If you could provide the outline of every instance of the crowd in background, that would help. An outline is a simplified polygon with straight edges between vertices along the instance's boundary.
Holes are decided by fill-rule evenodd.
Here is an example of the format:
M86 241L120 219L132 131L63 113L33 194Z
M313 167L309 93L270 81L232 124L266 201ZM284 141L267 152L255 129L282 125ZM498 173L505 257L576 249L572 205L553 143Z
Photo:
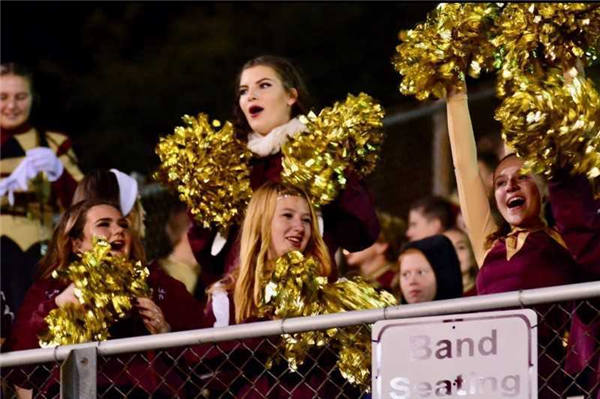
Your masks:
M37 334L44 329L44 318L53 309L79 303L71 281L51 279L52 271L63 268L91 247L94 234L106 237L114 253L147 263L154 296L137 298L133 317L112 326L114 338L235 324L259 320L257 276L269 269L270 262L293 250L317 257L321 275L334 282L339 277L359 276L376 288L390 291L401 305L596 280L600 279L599 206L585 180L565 175L550 182L548 197L536 177L519 172L522 162L514 156L503 156L503 148L477 151L466 104L466 91L448 97L448 122L457 177L457 191L449 197L429 196L415 199L407 215L392 215L376 207L376 200L364 181L349 172L346 186L335 200L317 212L302 189L281 185L281 143L304 129L295 117L310 110L310 97L296 66L278 57L258 57L244 65L237 79L236 123L253 153L251 183L254 194L242 225L232 227L219 243L217 231L201 225L172 192L108 167L82 176L68 136L31 124L30 114L37 102L32 75L14 63L2 65L0 103L2 143L1 204L2 351L28 349L39 346ZM132 361L130 377L110 376L119 384L128 385L127 377L137 379L142 390L169 395L179 394L167 386L157 387ZM150 373L166 373L175 387L179 376L157 361ZM598 382L598 355L595 366L582 377L590 385ZM567 332L563 315L548 315L558 332ZM587 314L572 313L579 329L587 328ZM14 380L23 395L31 394L25 380ZM261 386L260 379L249 386L237 387L242 394ZM551 374L542 360L539 374ZM594 345L584 339L571 345ZM553 345L549 350L562 353L564 348ZM551 340L540 330L540 340ZM56 392L57 387L48 385L47 392ZM557 390L562 381L552 381Z

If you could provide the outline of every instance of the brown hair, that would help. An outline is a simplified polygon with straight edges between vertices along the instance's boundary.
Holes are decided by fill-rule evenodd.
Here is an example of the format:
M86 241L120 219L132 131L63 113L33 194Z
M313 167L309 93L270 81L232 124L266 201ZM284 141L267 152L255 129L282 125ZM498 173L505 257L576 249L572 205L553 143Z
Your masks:
M29 85L29 89L32 101L30 114L28 119L31 120L33 115L35 114L35 110L38 108L40 99L34 87L34 76L31 70L23 65L12 62L0 64L0 76L7 76L12 75L21 77L27 81Z
M0 76L11 75L19 76L27 80L30 86L30 91L33 96L33 73L26 67L20 64L15 63L11 62L12 63L2 63L0 66Z
M418 212L429 221L435 219L439 220L443 231L447 230L454 226L455 226L456 216L453 211L452 203L443 197L439 196L427 196L419 199L412 203L408 211L414 211Z
M235 83L235 101L233 111L234 126L238 132L244 135L248 133L252 130L249 125L243 112L239 105L240 94L239 87L242 74L246 69L257 66L266 66L272 68L281 81L285 90L289 93L292 89L296 89L298 93L298 97L291 110L291 117L293 118L299 115L308 113L312 104L312 100L299 67L295 66L291 61L282 57L267 55L263 55L254 58L245 63L238 74Z
M60 270L65 268L76 259L72 243L73 239L82 238L85 225L87 221L87 214L94 206L105 205L111 206L121 212L118 207L108 201L97 199L93 199L79 202L66 210L55 229L47 254L41 260L39 264L39 268L36 274L36 279L42 279L49 278L54 270ZM132 233L132 245L130 255L131 260L145 262L145 254L141 243L136 235Z
M104 169L97 169L85 175L85 176L78 184L73 196L72 205L85 200L104 200L120 209L120 191L117 178L111 171Z

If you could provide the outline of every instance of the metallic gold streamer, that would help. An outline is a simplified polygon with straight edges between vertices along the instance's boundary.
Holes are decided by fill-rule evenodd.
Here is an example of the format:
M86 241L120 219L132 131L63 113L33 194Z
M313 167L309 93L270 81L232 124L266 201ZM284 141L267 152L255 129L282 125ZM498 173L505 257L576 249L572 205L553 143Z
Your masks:
M530 81L519 86L511 96L506 98L496 112L495 118L503 124L503 139L525 160L525 170L551 176L556 169L568 165L572 166L572 173L585 173L591 181L600 175L600 97L592 81L577 75L571 83L565 83L561 69L551 69L542 79Z
M282 179L286 182L305 189L317 207L333 201L346 184L345 172L350 168L356 172L361 178L371 173L375 167L384 138L382 121L384 114L383 108L371 97L361 92L358 96L348 95L344 103L336 102L332 107L324 108L317 116L313 112L299 118L306 126L308 130L293 137L283 146Z
M259 317L285 318L328 314L348 311L379 308L396 305L397 301L392 294L383 291L379 292L359 277L353 280L341 279L334 283L328 283L327 277L318 276L318 264L314 257L304 257L298 250L286 254L275 261L273 270L267 275L263 276L265 284L263 301L259 307ZM331 345L339 351L338 366L342 375L351 383L359 386L367 392L370 388L371 345L370 328L359 326L349 327L282 335L281 351L291 370L296 370L304 361L309 350L313 347ZM271 359L278 357L278 352Z
M395 68L403 77L400 87L400 92L405 95L416 95L417 100L424 100L430 97L444 98L452 88L459 90L465 81L465 73L477 79L481 72L494 69L494 57L495 49L489 39L493 32L493 24L500 7L495 3L442 3L429 14L425 22L417 25L414 29L401 32L399 36L402 43L396 47L396 53L392 61Z
M500 70L498 76L498 93L501 97L512 94L513 86L519 86L521 79L537 80L542 79L548 68L556 68L567 70L574 66L579 58L590 64L595 58L600 45L600 3L507 3L496 22L498 34L491 41L497 49L497 57Z
M240 221L251 196L249 160L252 156L245 143L237 138L231 123L226 122L220 130L213 130L221 125L217 120L211 125L206 114L201 113L196 118L186 115L182 118L186 126L176 127L172 135L161 138L156 148L156 152L162 163L154 177L177 191L181 200L187 205L194 218L206 228L216 227L223 232L231 225Z
M106 340L110 337L109 327L117 321L125 317L132 308L132 299L136 297L147 296L151 293L146 281L150 271L139 262L134 263L122 257L114 257L110 255L111 245L103 238L93 237L94 247L82 255L81 259L72 263L63 271L53 273L54 278L61 277L73 282L75 286L74 294L82 305L69 304L61 308L52 310L45 319L48 329L39 335L39 342L41 347L48 347Z

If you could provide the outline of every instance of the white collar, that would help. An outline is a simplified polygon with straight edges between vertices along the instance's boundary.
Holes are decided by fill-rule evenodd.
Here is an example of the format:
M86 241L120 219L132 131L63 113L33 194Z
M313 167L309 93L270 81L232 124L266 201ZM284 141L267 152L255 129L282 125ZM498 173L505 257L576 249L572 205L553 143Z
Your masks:
M306 126L295 117L288 122L271 130L268 134L264 136L254 131L248 134L248 148L252 151L254 155L260 158L275 154L279 152L283 144L291 137L302 131L306 131Z

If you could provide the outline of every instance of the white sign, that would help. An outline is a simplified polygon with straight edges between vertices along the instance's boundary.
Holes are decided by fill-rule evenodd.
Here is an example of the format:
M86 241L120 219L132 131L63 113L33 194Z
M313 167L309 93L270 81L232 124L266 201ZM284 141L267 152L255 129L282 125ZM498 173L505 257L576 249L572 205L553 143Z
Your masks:
M373 347L372 376L373 398L398 399L429 398L537 398L537 314L531 309L451 315L375 322L372 334Z

